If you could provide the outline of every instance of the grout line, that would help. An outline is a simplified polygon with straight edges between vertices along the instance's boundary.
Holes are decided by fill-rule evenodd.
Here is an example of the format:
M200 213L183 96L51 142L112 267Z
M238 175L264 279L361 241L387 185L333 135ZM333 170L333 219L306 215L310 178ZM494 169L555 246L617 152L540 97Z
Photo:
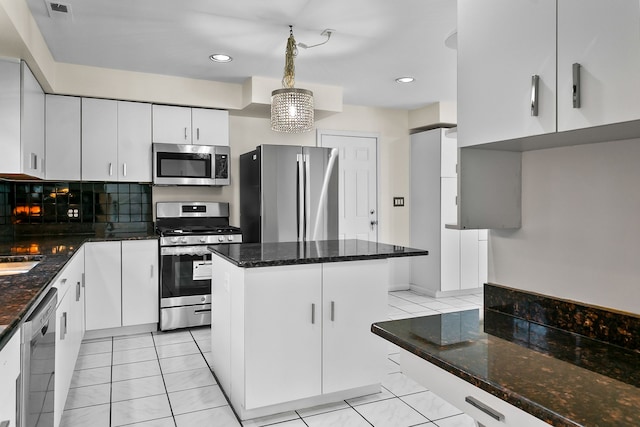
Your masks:
M170 408L172 420L173 420L174 426L177 426L177 423L175 419L175 415L170 398L169 397L169 392L168 392L164 375L157 350L155 339L153 334L151 333L152 340L154 344L154 350L156 354L156 360L159 366L161 376L165 390L165 394Z

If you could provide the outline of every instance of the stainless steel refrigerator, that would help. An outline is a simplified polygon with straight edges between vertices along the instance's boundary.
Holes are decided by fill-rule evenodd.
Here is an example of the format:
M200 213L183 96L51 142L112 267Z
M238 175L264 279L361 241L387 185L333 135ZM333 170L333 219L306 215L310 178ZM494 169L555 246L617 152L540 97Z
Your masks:
M243 235L243 242L275 242L338 239L338 150L329 148L276 145L260 145L253 151L240 155L240 224Z

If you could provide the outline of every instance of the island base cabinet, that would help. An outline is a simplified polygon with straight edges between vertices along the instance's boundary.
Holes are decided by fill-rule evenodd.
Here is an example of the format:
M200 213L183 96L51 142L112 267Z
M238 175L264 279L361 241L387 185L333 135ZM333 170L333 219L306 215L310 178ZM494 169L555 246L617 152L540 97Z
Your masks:
M287 267L268 267L247 270L245 274L245 308L246 312L245 329L245 408L250 409L266 406L321 394L322 350L321 346L322 322L321 316L322 286L322 265L316 264Z
M328 403L380 392L380 386L386 371L386 346L383 340L371 333L371 323L386 319L388 279L388 260L374 260L248 268L241 268L214 254L212 261L212 347L216 349L212 355L212 367L236 412L242 420Z
M17 399L17 389L18 391L17 381L20 374L20 333L16 332L13 336L4 346L0 352L0 425L5 422L9 422L9 427L16 427Z
M387 277L388 260L376 260L374 261L356 261L345 263L329 263L323 265L323 335L322 358L323 364L322 393L331 393L355 388L360 386L380 383L385 374L387 345L385 341L372 333L368 333L373 322L387 320L388 293L375 290L387 285L383 278Z
M408 376L448 402L475 419L478 424L487 427L541 427L550 425L495 396L494 396L435 365L405 350L401 350L400 357L400 365L403 372ZM480 405L483 409L478 408Z

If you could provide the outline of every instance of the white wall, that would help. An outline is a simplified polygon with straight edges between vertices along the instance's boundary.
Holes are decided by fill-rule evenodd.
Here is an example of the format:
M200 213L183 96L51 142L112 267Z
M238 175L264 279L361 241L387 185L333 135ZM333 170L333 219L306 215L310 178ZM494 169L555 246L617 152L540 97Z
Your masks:
M490 249L489 282L640 314L640 140L630 140L525 152L522 165L522 228L516 231L491 230Z
M408 114L407 110L396 110L351 106L346 105L341 113L316 121L317 129L340 130L373 133L379 134L379 153L380 161L378 199L380 213L379 238L381 242L400 245L409 245L409 235L408 206L397 208L392 207L392 196L407 196L408 182L408 161L409 151ZM282 144L316 146L316 135L314 131L301 134L284 134L271 131L269 119L234 116L230 116L231 170L231 186L219 188L175 187L153 187L153 202L169 200L180 201L188 200L222 201L231 203L230 221L234 225L239 225L239 155L252 150L259 144Z

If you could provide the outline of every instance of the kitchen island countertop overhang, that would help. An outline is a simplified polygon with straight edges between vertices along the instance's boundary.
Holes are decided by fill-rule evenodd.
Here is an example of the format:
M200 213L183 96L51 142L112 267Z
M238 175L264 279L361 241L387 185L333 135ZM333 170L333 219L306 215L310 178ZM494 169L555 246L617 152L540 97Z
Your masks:
M248 268L303 264L338 262L420 256L428 255L429 251L420 249L356 239L348 239L344 240L330 240L298 242L241 243L209 246L210 250L238 267Z

